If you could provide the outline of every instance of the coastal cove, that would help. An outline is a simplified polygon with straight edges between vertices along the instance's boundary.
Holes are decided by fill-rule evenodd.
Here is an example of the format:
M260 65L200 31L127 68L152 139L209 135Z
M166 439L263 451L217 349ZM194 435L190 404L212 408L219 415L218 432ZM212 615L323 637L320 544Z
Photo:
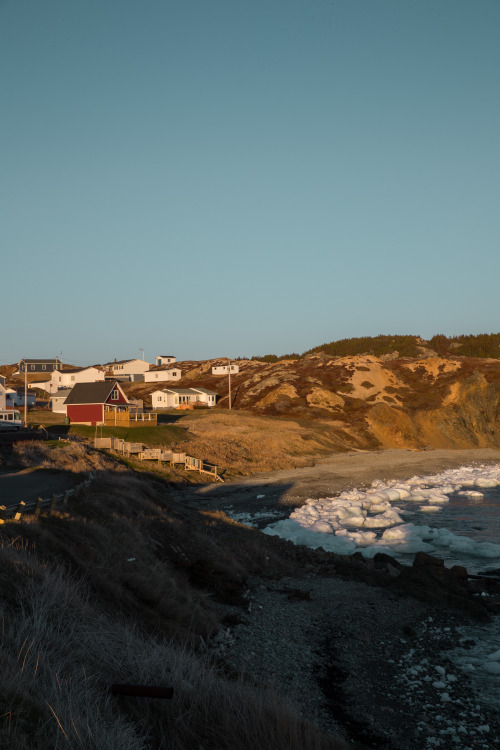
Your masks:
M496 653L500 647L500 623L497 615L489 624L476 624L463 614L446 607L431 607L411 596L320 572L312 551L306 576L266 583L256 580L248 595L249 606L243 622L228 634L227 655L234 665L264 682L269 681L298 705L298 709L323 728L338 735L348 726L348 737L369 748L492 748L499 747L498 681ZM476 450L458 451L385 451L342 454L318 461L314 467L257 476L223 487L197 489L187 501L200 507L217 506L238 521L263 530L278 517L286 520L295 509L304 507L307 500L330 496L375 482L408 481L411 477L436 475L444 471L457 471L464 466L494 466L500 462L500 450ZM404 563L411 566L411 554Z

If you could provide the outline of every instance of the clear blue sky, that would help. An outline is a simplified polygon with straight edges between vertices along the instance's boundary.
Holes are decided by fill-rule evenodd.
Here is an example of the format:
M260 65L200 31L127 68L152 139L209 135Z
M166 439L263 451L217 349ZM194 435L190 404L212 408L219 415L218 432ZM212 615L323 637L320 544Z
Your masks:
M500 0L131 0L0 0L0 86L2 102L0 172L2 313L0 363L13 362L24 356L54 356L62 350L65 361L81 364L128 357L173 353L180 359L299 352L333 339L382 333L449 334L500 331Z

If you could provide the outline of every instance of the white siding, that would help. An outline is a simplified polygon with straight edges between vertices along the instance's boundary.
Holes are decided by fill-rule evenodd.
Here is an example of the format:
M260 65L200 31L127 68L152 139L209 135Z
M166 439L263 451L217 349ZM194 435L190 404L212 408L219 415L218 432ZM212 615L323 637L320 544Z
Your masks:
M169 370L154 370L144 373L144 382L165 382L173 380L179 380L182 375L182 371L174 368Z
M63 395L65 396L59 397L55 396L51 397L51 405L53 413L61 413L67 416L67 408L64 402L67 394Z
M106 364L106 368L110 374L117 376L127 376L147 372L150 367L150 363L140 359L134 359L129 361L118 363L111 362Z
M104 371L94 367L90 367L80 371L54 371L52 375L52 379L56 384L58 388L67 387L73 387L76 383L104 381L105 375Z
M229 374L229 370L233 375L239 372L239 365L220 365L218 366L212 366L212 374L216 375L220 375Z

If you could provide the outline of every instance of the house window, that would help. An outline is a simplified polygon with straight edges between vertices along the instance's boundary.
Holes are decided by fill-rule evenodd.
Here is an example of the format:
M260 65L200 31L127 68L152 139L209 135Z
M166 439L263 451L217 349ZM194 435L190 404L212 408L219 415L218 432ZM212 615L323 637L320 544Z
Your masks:
M112 392L111 396L111 400L113 400L117 401L119 398L119 393L117 389L114 389Z
M42 370L46 370L46 365L42 365Z
M31 365L31 370L35 370L35 365Z

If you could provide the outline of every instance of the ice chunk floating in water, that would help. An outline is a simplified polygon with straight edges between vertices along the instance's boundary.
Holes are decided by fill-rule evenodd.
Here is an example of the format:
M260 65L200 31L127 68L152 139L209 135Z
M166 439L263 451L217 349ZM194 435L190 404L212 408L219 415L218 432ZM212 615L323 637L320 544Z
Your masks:
M404 482L394 480L386 482L376 481L366 490L355 489L343 492L337 497L308 500L305 505L293 511L289 519L276 522L264 529L265 533L282 537L303 545L348 555L358 549L369 558L381 550L401 558L422 550L441 557L453 563L462 561L470 570L491 567L500 567L500 496L488 506L497 515L498 533L490 542L480 538L480 531L471 534L472 529L481 529L481 523L489 529L488 523L477 509L484 502L488 492L495 494L494 488L500 487L500 464L451 469L434 476L414 477ZM479 513L477 525L471 526L470 513ZM439 519L444 516L451 529L439 526ZM455 507L454 503L460 503L460 513ZM426 525L432 516L433 526ZM407 517L416 522L405 523Z

